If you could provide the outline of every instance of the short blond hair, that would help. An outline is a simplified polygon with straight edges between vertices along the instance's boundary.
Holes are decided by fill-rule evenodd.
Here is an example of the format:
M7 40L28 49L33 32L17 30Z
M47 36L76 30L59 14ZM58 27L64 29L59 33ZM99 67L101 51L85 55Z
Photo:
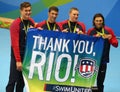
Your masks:
M80 11L77 9L79 8L74 7L70 8L69 14L70 12L71 14L72 10Z

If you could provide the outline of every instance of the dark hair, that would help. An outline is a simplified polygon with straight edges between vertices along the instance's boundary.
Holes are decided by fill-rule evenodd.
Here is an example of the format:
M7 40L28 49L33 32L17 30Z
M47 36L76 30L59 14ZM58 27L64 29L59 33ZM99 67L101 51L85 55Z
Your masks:
M53 10L57 12L60 10L55 6L51 6L49 9L49 13L50 12Z
M101 17L103 20L103 27L105 25L104 16L100 13L98 13L94 15L93 20L93 26L95 26L95 25L94 21L96 17Z
M74 7L70 8L69 14L72 10L80 11L77 9L79 8Z
M31 4L28 2L24 2L20 4L20 10L22 10L24 8L31 7Z

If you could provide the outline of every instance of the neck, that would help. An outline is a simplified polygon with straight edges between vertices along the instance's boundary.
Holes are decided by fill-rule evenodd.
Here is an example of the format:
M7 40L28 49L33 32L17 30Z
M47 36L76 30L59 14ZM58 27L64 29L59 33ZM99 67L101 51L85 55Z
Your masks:
M97 28L96 27L95 28L97 31L101 31L103 27Z
M27 20L29 19L21 16L21 19L23 20Z
M55 23L55 21L49 19L49 18L46 20L50 23Z
M78 22L71 19L68 20L71 22Z

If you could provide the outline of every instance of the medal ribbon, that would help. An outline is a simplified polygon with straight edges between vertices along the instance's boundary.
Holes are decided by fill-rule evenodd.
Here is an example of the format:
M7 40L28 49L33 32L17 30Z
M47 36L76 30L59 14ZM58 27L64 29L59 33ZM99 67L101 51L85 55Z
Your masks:
M23 17L20 18L24 26L25 33L27 33L28 29L30 25L29 26L29 21L26 27L24 23L24 22L22 18Z
M68 21L68 25L70 29L70 32L72 32L70 21ZM73 33L75 33L77 24L77 22L74 27Z
M102 28L102 32L97 31L97 35L98 34L102 36L105 34L104 29L105 28Z
M54 26L53 29L51 29L48 21L47 20L47 24L48 30L53 30L53 32L56 28L56 24L54 22Z

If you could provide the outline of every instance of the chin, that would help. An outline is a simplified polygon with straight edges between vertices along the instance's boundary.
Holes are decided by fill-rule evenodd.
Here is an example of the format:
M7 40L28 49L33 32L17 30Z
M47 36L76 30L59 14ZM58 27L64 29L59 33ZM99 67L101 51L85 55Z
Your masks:
M101 26L96 26L97 29L98 27L98 29L103 27Z
M72 22L77 22L77 20L73 20Z
M31 16L26 16L26 19L29 19L30 17Z

